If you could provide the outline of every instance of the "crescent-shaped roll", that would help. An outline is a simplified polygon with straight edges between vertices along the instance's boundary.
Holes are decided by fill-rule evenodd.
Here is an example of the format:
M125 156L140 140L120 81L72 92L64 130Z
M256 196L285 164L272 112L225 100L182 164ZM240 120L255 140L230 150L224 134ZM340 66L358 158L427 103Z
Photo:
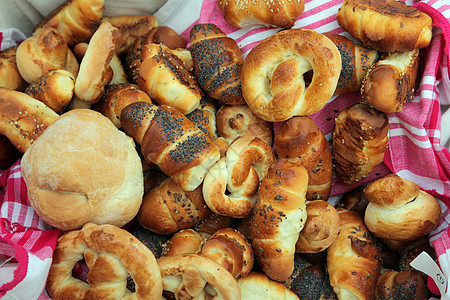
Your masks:
M289 289L282 283L272 280L262 273L257 272L253 272L245 276L240 277L237 281L241 292L241 300L266 299L289 300L298 300L299 298Z
M242 90L245 101L255 114L264 120L273 122L286 120L294 116L312 114L318 112L332 97L336 89L341 70L341 56L338 49L334 43L324 35L312 30L299 28L281 31L263 40L251 50L244 61L242 72ZM309 70L313 70L313 76L310 85L306 87L304 76Z
M16 61L16 57L17 47L10 47L0 52L0 86L8 88L14 90L23 91L27 84L20 74L17 65Z

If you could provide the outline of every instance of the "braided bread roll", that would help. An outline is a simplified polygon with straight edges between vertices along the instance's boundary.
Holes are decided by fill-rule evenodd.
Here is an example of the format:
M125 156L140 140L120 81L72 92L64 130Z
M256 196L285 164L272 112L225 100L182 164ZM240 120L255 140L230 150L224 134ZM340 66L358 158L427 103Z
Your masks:
M61 69L55 69L57 70L52 70L40 77L37 81L31 82L29 86L25 89L24 93L36 99L41 101L57 113L61 113L64 109L71 101L74 93L75 79L73 75L68 71Z
M0 86L0 134L4 134L20 152L25 153L30 146L59 115L40 101L33 98L21 92L11 90Z
M269 167L275 159L272 149L267 143L256 137L241 137L234 141L227 150L226 156L221 158L206 174L203 186L203 194L208 207L215 213L236 218L242 218L250 215L257 199L257 193L261 179L265 177Z
M206 217L210 212L203 198L201 185L192 191L186 192L171 179L168 178L144 196L141 206L137 215L140 224L145 228L160 234L172 234L182 229L192 228L197 223Z
M340 232L333 244L327 250L327 268L330 278L330 282L339 299L373 299L375 289L381 266L381 264L378 260L379 254L379 249L373 243L369 232L364 224L363 220L356 212L348 211L344 209L337 209L340 221Z
M391 174L370 183L364 190L365 195L369 201L364 218L367 228L377 237L390 240L403 241L412 241L427 234L437 227L441 218L441 209L437 200L427 192L420 190L419 185L413 182L394 174Z
M299 162L305 167L308 173L308 188L306 197L308 201L315 200L323 200L327 201L331 192L332 169L333 169L331 152L329 144L323 133L317 126L314 120L306 115L301 117L294 117L282 123L275 136L274 143L276 153L281 158Z
M0 86L8 88L14 90L23 91L27 84L21 76L16 63L16 55L17 47L10 47L0 52Z
M212 140L183 114L174 108L164 105L156 106L150 103L144 102L136 102L125 107L122 111L121 118L121 122L125 132L134 138L137 143L141 146L141 150L146 160L154 163L159 166L162 171L173 179L176 184L186 191L191 191L197 188L203 181L204 177L210 168L219 160L220 156L219 150Z
M341 70L341 56L337 47L329 38L313 30L299 28L281 31L267 38L254 47L246 57L242 70L242 93L247 104L256 115L264 120L273 122L286 120L294 116L312 114L319 111L330 99L335 92ZM306 89L303 75L313 69L313 75L311 83Z
M147 93L153 99L160 104L172 106L184 114L190 113L197 108L202 97L202 92L192 73L187 69L183 63L177 56L173 54L171 50L162 44L146 44L142 50L142 62L139 68L138 83L139 87Z
M252 240L252 244L256 259L264 273L270 278L277 281L284 281L291 275L294 269L294 264L295 246L301 231L306 221L307 216L306 209L306 201L305 197L307 188L308 176L306 169L301 165L282 159L277 159L270 167L266 177L261 181L261 185L259 189L259 198L254 209L251 222L250 235Z
M220 9L223 11L225 20L231 25L242 28L248 26L253 25L276 26L274 27L291 28L295 23L295 19L303 13L304 9L304 0L296 0L282 1L278 0L274 1L266 1L262 0L250 1L228 0L218 0L217 2Z
M197 23L193 26L190 33L190 39L191 43L190 50L194 64L194 72L200 85L211 97L219 100L225 104L236 105L245 103L242 93L241 82L241 71L244 60L242 52L236 42L225 34L220 28L213 24L208 23L202 24Z
M432 35L432 21L431 17L415 8L406 4L402 1L380 0L376 1L368 0L345 0L336 15L337 21L341 27L352 35L356 39L362 42L365 46L373 48L381 52L391 53L396 51L403 52L410 51L416 48L423 48L429 45Z
M104 4L104 0L67 0L55 9L38 24L34 29L34 35L48 26L55 28L61 33L69 46L73 46L78 43L88 41L94 33L94 24L102 18Z

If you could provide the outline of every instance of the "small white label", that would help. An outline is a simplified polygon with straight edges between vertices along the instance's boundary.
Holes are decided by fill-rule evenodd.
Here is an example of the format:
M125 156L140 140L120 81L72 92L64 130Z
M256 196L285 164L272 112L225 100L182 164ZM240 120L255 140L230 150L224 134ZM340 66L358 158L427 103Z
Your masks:
M442 300L446 299L450 299L450 295L446 295L447 287L448 289L448 284L447 280L445 276L436 263L426 252L423 252L417 256L410 264L412 267L426 274L432 278L436 284L442 296Z

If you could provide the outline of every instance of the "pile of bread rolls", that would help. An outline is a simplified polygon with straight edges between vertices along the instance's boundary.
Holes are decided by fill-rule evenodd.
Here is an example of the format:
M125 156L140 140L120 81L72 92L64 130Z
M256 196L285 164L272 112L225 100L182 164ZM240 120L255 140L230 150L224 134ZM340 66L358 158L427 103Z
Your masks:
M345 0L337 14L337 21L354 39L339 35L292 27L305 8L303 0L251 1L217 1L226 21L238 28L255 24L285 28L256 45L245 58L235 41L213 23L195 24L190 31L190 43L167 26L160 26L152 15L109 17L102 16L104 0L68 0L36 26L33 35L16 47L3 51L0 56L0 136L23 156L21 166L31 205L46 222L64 232L57 245L46 288L53 299L112 298L175 299L395 299L407 289L410 299L426 299L426 276L408 267L407 257L427 246L426 236L438 225L442 214L438 201L415 183L395 175L386 176L343 196L335 207L329 201L333 173L343 184L358 184L382 162L388 143L388 113L400 111L414 94L420 48L427 47L431 38L431 19L419 11L398 1ZM331 142L327 140L310 115L320 111L333 95L360 91L364 100L343 110L336 119ZM73 277L72 268L83 259L89 271L86 278ZM274 133L273 122L279 122L279 129Z

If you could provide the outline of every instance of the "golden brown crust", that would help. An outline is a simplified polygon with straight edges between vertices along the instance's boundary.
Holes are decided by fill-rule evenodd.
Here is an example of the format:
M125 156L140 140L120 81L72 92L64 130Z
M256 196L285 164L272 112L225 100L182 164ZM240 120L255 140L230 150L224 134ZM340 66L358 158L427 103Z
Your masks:
M16 63L16 55L17 47L10 47L0 52L0 86L8 88L14 90L23 91L27 84L21 76Z
M349 184L356 183L362 180L380 164L383 160L386 149L388 145L388 133L389 127L387 115L374 109L366 103L357 103L347 108L341 112L335 120L335 125L332 138L333 146L332 152L336 175L340 181Z
M33 98L21 92L11 90L0 86L0 134L5 135L18 150L23 153L31 146L46 129L59 115L40 101Z
M220 215L213 213L198 223L196 224L195 229L199 232L206 236L210 236L212 235L219 230L225 228L231 227L232 224L234 219L230 217Z
M31 82L24 92L25 93L34 98L41 101L57 113L61 113L65 107L69 104L73 96L75 83L75 79L71 72L61 69L55 69L57 70L52 70L40 77L37 81Z
M253 211L250 232L254 254L259 265L266 275L270 278L277 281L284 281L291 275L294 269L294 263L295 245L298 239L299 234L304 225L307 216L305 199L308 177L306 169L300 164L293 163L283 159L277 159L270 167L266 177L261 182L259 190L259 198Z
M362 218L355 212L348 211L344 209L337 209L340 221L340 233L333 244L327 250L327 268L330 278L330 282L339 299L372 299L381 267L381 263L378 261L379 251L378 247L373 244L370 234L365 226Z
M295 116L312 114L320 110L334 94L341 71L341 57L339 51L334 43L322 34L312 30L299 28L281 31L267 38L254 47L246 57L242 70L242 91L246 102L252 111L259 117L267 121L283 121ZM306 89L303 75L312 69L313 75L311 83Z
M157 262L152 252L135 237L123 229L110 225L97 225L89 223L80 230L69 232L59 237L48 276L46 288L52 299L102 299L111 298L120 299L128 297L136 297L136 299L160 299L162 292L162 281ZM84 257L89 269L86 283L72 276L72 270L75 264ZM121 287L126 286L128 274L131 275L135 284L136 292L132 293Z
M102 13L104 4L104 0L67 0L54 10L48 15L34 28L34 33L39 32L42 28L50 26L58 30L63 36L69 46L75 45L76 43L88 41L91 37L95 30L95 25L102 17Z
M308 190L306 196L307 200L327 200L331 194L332 160L330 146L323 133L317 126L314 120L306 116L301 117L294 117L282 123L275 136L274 143L275 150L278 156L290 160L299 160L301 164L305 167L308 173Z
M365 76L361 86L361 94L365 101L376 109L385 113L392 113L402 111L406 102L413 99L415 95L415 90L419 64L419 50L415 49L408 52L389 54L385 56L372 67Z
M421 191L417 184L392 173L369 184L364 191L367 198L370 202L367 207L364 220L368 229L376 236L385 239L401 241L411 241L426 235L438 226L441 216L441 209L437 200L425 191Z
M413 7L408 5L401 1L381 0L383 1L365 0L345 0L339 10L336 17L340 26L355 38L361 41L364 45L375 49L381 52L393 52L398 51L403 52L410 51L416 48L424 48L430 43L432 35L432 19L426 14Z
M242 95L241 80L241 71L244 60L242 52L236 42L225 34L220 28L213 24L209 23L202 24L198 23L193 26L190 32L190 39L191 43L190 50L194 65L194 73L201 87L213 98L217 99L225 104L236 105L244 104L245 101Z
M200 101L199 106L195 110L188 114L186 114L186 117L199 127L206 134L214 141L218 138L216 126L216 116L217 110L214 101L210 98L204 95Z
M298 300L299 298L290 290L282 283L272 280L262 273L253 272L245 276L241 277L237 280L241 294L241 300L264 299L291 300Z
M212 291L218 299L231 300L240 299L240 291L236 281L227 270L217 263L208 258L194 254L185 254L181 255L160 257L157 261L162 275L164 293L168 292L178 299L196 299L198 298L209 299Z
M146 37L146 44L150 43L163 44L170 49L174 50L180 48L185 48L187 44L185 39L171 28L167 26L157 26L151 30Z
M263 120L255 115L247 105L223 105L218 111L216 116L217 120L217 128L218 134L231 144L236 138L240 137L253 136L258 137L265 141L267 144L272 145L273 132L271 123Z
M413 300L428 299L428 291L427 286L419 272L420 271L415 270L399 272L394 270L384 270L378 279L375 295L376 299L409 299Z
M228 23L237 27L244 27L252 25L256 25L272 26L286 28L291 28L295 23L295 19L303 13L304 9L304 0L290 0L282 1L278 0L274 1L260 0L253 1L233 0L218 0L217 2L219 7L224 14L224 18Z
M301 253L314 253L322 251L328 248L334 241L339 233L339 217L334 207L326 201L320 200L309 201L306 205L307 217L305 225L299 235L296 245L296 252Z
M172 256L182 254L197 254L201 251L203 246L207 240L205 236L192 229L183 229L175 233L173 237L168 240L163 246L162 256Z
M205 218L210 212L205 203L201 190L201 185L192 191L186 192L173 181L172 179L168 178L144 196L138 215L138 220L143 227L159 234L172 234L182 229L192 228L197 223Z

